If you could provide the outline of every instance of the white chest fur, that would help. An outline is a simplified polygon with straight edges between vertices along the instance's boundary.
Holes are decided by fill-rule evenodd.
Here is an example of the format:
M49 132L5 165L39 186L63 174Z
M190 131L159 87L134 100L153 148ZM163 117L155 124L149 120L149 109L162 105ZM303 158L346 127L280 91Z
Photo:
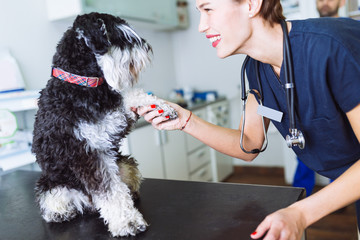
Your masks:
M106 151L112 147L112 136L120 133L124 131L128 125L128 123L124 112L120 109L119 110L108 113L105 116L101 121L95 123L81 122L74 129L74 133L77 139L82 140L86 140L86 146L85 146L87 150L97 150Z

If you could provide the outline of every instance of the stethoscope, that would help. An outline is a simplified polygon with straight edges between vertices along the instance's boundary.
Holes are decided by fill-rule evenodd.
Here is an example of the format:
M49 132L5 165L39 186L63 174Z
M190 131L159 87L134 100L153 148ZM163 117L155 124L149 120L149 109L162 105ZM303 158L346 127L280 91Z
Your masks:
M286 83L285 86L286 92L287 106L289 117L289 133L291 134L286 136L286 142L288 147L291 148L294 146L298 146L302 150L305 146L305 139L301 131L296 128L295 121L294 96L294 87L293 65L291 55L287 26L285 21L281 19L281 25L283 33L283 66L285 74L285 79ZM259 104L263 106L263 100L262 87L260 79L259 66L259 62L255 60L255 67L257 83L259 87L258 92L251 90L246 92L245 81L245 71L246 65L249 59L247 55L241 69L241 85L242 89L241 98L243 106L243 117L241 133L240 140L240 146L242 150L246 153L255 154L265 151L268 143L267 135L264 122L264 118L262 115L262 123L264 132L265 140L263 145L261 149L254 149L248 152L243 146L243 136L245 124L245 113L247 98L248 93L253 93L258 100Z

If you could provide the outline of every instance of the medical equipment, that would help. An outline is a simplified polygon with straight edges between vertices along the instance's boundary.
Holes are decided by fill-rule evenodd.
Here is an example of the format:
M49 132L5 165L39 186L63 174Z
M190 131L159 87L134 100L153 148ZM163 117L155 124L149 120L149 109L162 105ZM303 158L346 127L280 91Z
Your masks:
M291 148L294 146L298 146L302 150L305 146L305 139L301 131L296 128L295 121L294 96L294 83L293 68L291 56L290 46L286 22L282 19L281 25L283 32L283 64L286 84L285 85L286 92L287 106L289 117L289 129L290 135L286 135L286 142L288 147ZM262 123L264 132L265 140L263 145L261 149L254 149L250 151L246 150L243 146L243 136L245 124L245 112L247 97L247 93L253 93L256 98L261 106L263 106L263 100L262 87L260 79L259 66L259 62L255 60L255 67L257 83L259 88L258 91L250 90L246 93L245 80L245 71L246 65L249 59L249 55L245 59L241 69L241 81L242 93L241 97L243 105L243 117L241 133L240 140L240 146L242 150L246 153L256 154L262 152L266 149L268 141L264 122L264 118L262 115Z

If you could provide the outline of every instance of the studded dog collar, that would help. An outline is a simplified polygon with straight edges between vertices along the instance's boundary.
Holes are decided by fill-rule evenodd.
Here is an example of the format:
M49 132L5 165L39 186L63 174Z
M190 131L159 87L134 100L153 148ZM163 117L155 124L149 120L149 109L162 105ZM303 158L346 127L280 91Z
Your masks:
M87 77L74 74L67 72L59 68L52 68L52 77L54 77L67 82L83 86L90 87L96 87L102 84L104 80L103 78L95 77Z

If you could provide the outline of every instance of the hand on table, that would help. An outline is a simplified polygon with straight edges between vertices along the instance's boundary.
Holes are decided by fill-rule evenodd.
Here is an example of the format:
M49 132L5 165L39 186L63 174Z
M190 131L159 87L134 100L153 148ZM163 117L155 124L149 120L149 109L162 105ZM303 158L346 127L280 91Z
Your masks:
M254 233L250 234L252 239L258 239L264 236L263 240L300 240L305 229L305 220L303 215L299 209L290 207L279 210L267 216L260 224L257 228Z

